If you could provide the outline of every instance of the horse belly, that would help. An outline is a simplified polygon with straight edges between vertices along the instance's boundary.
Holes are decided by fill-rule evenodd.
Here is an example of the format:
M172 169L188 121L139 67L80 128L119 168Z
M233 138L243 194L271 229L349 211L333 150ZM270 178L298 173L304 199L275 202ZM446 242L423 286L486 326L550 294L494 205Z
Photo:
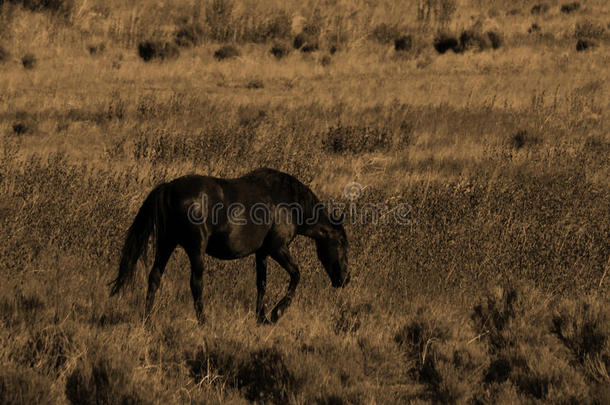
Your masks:
M256 227L248 229L245 227L236 226L227 232L215 232L210 235L207 242L206 253L211 256L220 259L227 260L241 258L250 255L259 249L262 245L268 230Z

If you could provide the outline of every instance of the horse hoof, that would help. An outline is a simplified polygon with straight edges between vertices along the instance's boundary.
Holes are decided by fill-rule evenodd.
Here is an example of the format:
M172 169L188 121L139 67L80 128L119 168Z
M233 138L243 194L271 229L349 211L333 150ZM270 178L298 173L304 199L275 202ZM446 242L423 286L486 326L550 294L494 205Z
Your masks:
M281 311L275 310L273 310L271 316L271 323L276 323L279 319L281 315Z
M259 318L257 319L257 323L260 325L270 325L272 323L268 318L264 317L265 318Z

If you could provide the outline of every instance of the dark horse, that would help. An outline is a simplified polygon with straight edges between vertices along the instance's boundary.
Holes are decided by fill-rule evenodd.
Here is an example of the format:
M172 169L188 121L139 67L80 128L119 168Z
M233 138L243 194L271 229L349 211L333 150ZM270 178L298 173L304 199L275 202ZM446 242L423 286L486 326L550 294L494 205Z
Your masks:
M271 321L276 322L293 299L301 273L289 253L289 245L296 235L304 235L315 240L318 255L334 287L344 287L350 280L347 264L347 238L342 224L343 216L331 216L312 191L293 176L267 168L261 168L235 179L226 179L195 175L187 175L159 185L147 196L127 234L117 277L112 283L111 295L116 294L133 276L135 265L140 256L145 254L148 240L152 236L155 247L155 259L148 281L145 315L148 320L163 272L173 250L179 245L184 248L190 260L191 270L190 284L197 319L203 323L202 283L203 265L202 256L203 252L220 259L237 259L255 253L257 296L256 311L258 323L267 323L264 301L267 268L266 260L269 255L290 274L290 280L287 292L271 312Z

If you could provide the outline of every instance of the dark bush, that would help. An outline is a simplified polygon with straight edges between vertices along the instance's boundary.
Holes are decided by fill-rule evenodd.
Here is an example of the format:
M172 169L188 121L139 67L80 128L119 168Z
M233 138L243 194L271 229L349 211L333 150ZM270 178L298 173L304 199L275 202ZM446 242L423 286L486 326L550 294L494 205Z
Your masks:
M412 47L413 43L412 37L409 35L404 35L394 40L394 47L395 51L410 51Z
M520 130L511 136L510 142L511 146L516 149L520 149L527 145L534 144L538 142L537 138L529 134L527 130Z
M299 33L294 37L293 44L294 49L299 49L307 42L307 38L306 34L302 33Z
M330 45L329 51L330 55L334 55L338 50L338 47L336 45L332 45L331 47Z
M21 405L39 404L43 405L55 403L50 396L51 382L46 378L38 374L29 368L19 369L12 369L5 365L0 372L0 404Z
M138 404L143 402L141 395L133 384L130 377L131 373L124 365L115 365L109 358L103 357L97 357L86 362L81 360L79 364L66 379L65 392L67 398L70 403L75 405L92 404Z
M610 312L604 306L598 305L593 300L582 300L582 302L574 302L566 301L556 310L552 317L552 332L556 334L565 346L571 350L579 361L584 364L591 358L600 357L610 348L610 328L607 327L610 321ZM610 358L607 359L610 365Z
M319 48L318 44L316 43L305 44L301 49L301 52L305 53L309 53L317 51Z
M67 361L69 352L73 345L72 335L58 328L47 328L32 334L23 347L21 351L20 361L25 365L32 368L40 365L46 373L52 373L57 374Z
M37 63L37 60L34 54L28 53L22 57L21 61L24 68L29 70L35 68Z
M439 54L443 54L449 50L456 52L460 51L459 50L459 43L456 37L446 33L439 33L435 36L433 44L435 49Z
M540 3L542 4L535 4L531 9L531 14L534 15L544 14L544 13L548 12L549 8L549 5L545 3Z
M251 354L249 362L241 366L237 374L238 387L244 390L246 399L252 401L256 401L278 403L287 403L292 393L298 388L299 384L292 372L288 369L283 356L276 348L265 348L256 351Z
M286 56L290 53L290 47L286 45L283 43L276 43L271 47L270 52L273 56L279 60L280 59Z
M195 354L195 359L186 361L194 379L201 379L210 371L222 375L231 386L240 390L248 400L263 403L287 403L291 395L299 389L300 383L288 367L281 352L273 347L265 348L250 352L237 342L222 340L211 343L209 348L205 351L200 348Z
M240 52L235 46L231 45L225 45L220 48L214 52L214 58L219 61L220 61L233 58L238 57L242 54Z
M146 63L154 59L165 60L178 58L179 54L179 50L177 46L173 43L164 41L156 41L148 40L150 41L145 41L138 44L138 54Z
M302 32L306 35L311 37L318 38L321 33L322 30L320 24L318 23L313 22L309 22L303 27Z
M6 62L9 59L10 55L8 51L1 45L0 46L0 63Z
M400 30L396 25L389 25L385 23L381 23L375 27L371 33L371 38L380 43L385 44L389 44L401 35Z
M88 52L93 56L101 54L105 51L105 43L101 42L102 43L93 44L89 44L87 47Z
M591 39L601 39L604 37L606 30L602 25L596 24L588 20L578 22L575 26L574 31L574 37L578 39L582 38Z
M74 9L74 0L12 0L11 2L15 4L20 4L26 9L32 11L40 11L49 12L57 16L64 17L69 17ZM0 1L0 5L3 3Z
M579 52L585 51L596 47L597 43L592 40L588 39L582 39L582 38L577 40L576 46L576 50Z
M331 64L332 60L330 55L324 55L320 60L320 64L323 66L328 66Z
M561 6L560 11L567 14L574 12L580 9L580 3L578 2L573 2L571 3L567 3Z
M248 89L260 89L264 88L264 84L262 80L258 79L253 79L248 82L245 87Z
M265 27L264 35L266 39L281 39L288 38L290 34L291 30L291 18L285 11L281 11L271 18L267 23Z
M293 47L298 50L305 53L312 52L318 50L319 46L318 41L314 35L309 34L305 32L301 32L294 37L293 43Z
M490 42L493 49L497 49L502 45L503 41L502 36L499 32L490 30L490 31L485 32Z
M527 32L530 34L539 33L540 33L541 29L541 28L537 23L533 23L530 27Z
M474 29L467 29L462 32L460 36L460 47L462 51L475 50L480 51L490 48L491 44L487 36Z
M202 41L204 33L203 28L198 24L190 24L183 26L175 32L174 42L179 46L182 47L190 47L199 45Z
M18 123L14 123L12 127L13 128L13 132L18 135L22 135L26 133L30 130L26 124L22 122L16 122Z

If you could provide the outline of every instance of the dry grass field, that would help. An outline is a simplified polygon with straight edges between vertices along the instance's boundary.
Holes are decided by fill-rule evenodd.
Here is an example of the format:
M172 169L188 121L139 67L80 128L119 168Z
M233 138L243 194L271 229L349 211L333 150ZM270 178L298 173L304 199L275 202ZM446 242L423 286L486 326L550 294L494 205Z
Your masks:
M558 1L424 0L308 0L304 1L206 0L0 0L0 404L204 404L249 402L311 404L474 403L609 403L610 387L610 7L605 0ZM204 293L206 324L197 325L189 285L189 265L184 251L175 251L164 276L150 324L143 322L147 262L141 264L133 287L110 299L107 283L115 277L125 234L144 198L156 184L190 172L233 178L263 165L294 174L324 200L347 202L343 187L353 181L365 187L354 205L378 204L389 209L408 206L400 222L350 216L346 225L352 281L346 289L333 290L309 239L298 238L290 248L303 273L294 302L283 318L272 326L257 326L254 313L256 296L254 257L226 262L205 257ZM267 296L269 306L279 298L289 282L286 272L270 261Z

